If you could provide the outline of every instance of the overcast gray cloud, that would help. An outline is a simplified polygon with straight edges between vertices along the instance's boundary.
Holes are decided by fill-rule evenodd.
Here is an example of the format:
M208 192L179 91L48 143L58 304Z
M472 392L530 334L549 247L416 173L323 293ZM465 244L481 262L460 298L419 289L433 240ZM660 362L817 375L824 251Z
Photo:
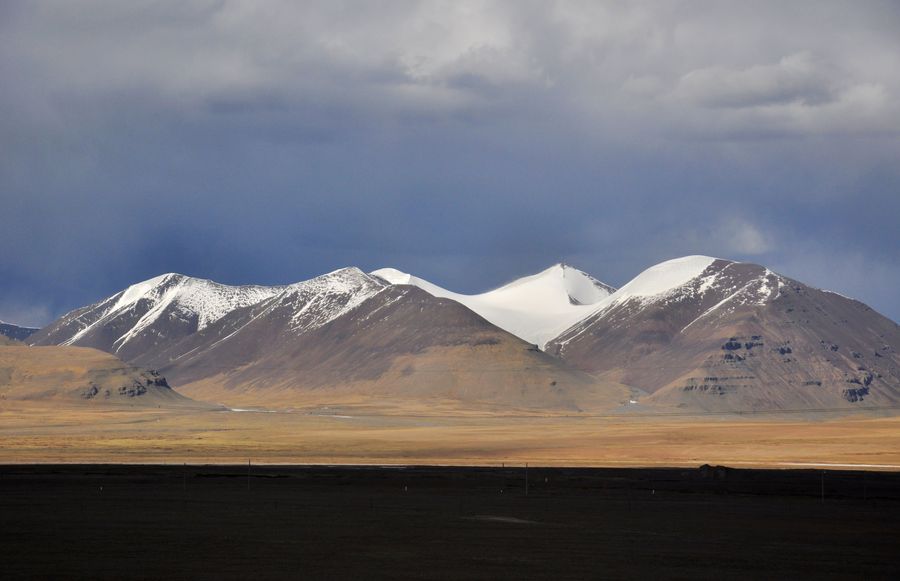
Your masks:
M4 220L0 236L0 319L35 324L143 278L174 270L230 282L290 282L349 264L370 268L392 265L462 290L478 290L565 259L617 285L646 266L680 254L703 253L761 262L795 277L860 298L896 320L900 206L900 6L894 2L240 2L223 0L186 2L4 2L0 7L0 198Z

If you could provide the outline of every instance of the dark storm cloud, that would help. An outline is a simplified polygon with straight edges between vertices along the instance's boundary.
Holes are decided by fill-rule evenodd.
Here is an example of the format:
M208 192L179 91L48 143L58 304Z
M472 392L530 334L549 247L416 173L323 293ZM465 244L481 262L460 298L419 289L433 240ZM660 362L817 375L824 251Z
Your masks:
M898 320L900 180L900 72L897 68L900 10L891 2L700 3L540 2L379 3L83 2L5 2L0 9L0 198L4 220L0 236L0 319L34 324L163 271L178 271L228 282L292 282L352 263L368 269L392 265L460 290L479 290L565 259L616 285L656 262L682 254L702 253L761 262L804 281L855 296Z

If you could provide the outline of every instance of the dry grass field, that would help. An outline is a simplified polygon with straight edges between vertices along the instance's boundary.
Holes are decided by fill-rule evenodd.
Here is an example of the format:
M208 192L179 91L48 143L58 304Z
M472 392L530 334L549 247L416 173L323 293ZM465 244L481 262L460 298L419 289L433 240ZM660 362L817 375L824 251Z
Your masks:
M704 417L649 415L572 416L506 415L494 413L425 413L395 409L387 413L363 407L315 408L285 412L220 411L113 406L67 405L0 401L0 463L246 463L409 464L495 465L512 463L551 466L697 466L705 463L741 467L778 467L824 465L896 470L900 463L900 417L850 416L815 417L713 415Z

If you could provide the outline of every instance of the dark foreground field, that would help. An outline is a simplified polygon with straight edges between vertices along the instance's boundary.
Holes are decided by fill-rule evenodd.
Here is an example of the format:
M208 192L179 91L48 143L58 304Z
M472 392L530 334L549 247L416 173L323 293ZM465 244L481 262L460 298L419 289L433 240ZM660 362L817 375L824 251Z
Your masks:
M0 471L0 579L32 577L132 578L489 579L679 578L900 578L900 474L888 473L706 469L529 469L527 482L524 468L411 468L256 467L239 466L1 466Z

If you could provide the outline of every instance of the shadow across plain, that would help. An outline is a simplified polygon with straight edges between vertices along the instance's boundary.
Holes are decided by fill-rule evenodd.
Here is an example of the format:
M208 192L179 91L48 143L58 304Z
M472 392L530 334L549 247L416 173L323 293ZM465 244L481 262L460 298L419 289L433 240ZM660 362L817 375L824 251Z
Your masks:
M804 470L741 470L706 466L699 469L587 469L531 468L525 468L260 466L9 465L0 468L0 578L9 579L32 577L115 579L127 578L490 579L567 579L639 577L676 578L898 578L900 574L900 477L899 473Z

